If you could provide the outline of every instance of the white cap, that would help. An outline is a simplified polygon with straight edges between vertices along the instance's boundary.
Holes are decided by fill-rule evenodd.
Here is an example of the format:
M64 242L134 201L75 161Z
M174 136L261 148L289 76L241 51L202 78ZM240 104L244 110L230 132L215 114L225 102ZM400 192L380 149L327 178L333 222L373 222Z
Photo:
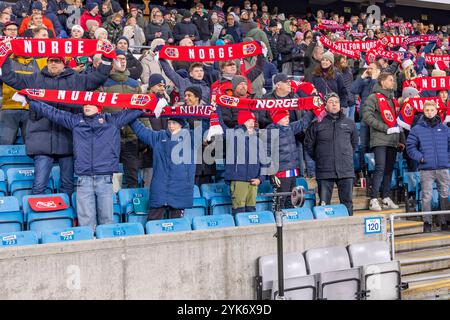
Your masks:
M403 60L402 67L404 69L405 69L409 67L410 66L414 65L413 61L409 59L408 59L404 61Z

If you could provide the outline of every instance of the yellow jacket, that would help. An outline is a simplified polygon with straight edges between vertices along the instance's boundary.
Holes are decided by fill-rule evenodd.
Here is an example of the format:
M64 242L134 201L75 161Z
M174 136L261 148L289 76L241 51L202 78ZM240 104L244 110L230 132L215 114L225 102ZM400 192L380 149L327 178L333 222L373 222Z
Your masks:
M19 57L10 58L13 60L13 68L16 73L25 74L32 74L41 70L47 65L47 58L39 58L37 59L33 58ZM21 103L13 101L11 97L18 91L4 83L2 85L3 98L2 109L23 109L28 110L28 104L23 108Z

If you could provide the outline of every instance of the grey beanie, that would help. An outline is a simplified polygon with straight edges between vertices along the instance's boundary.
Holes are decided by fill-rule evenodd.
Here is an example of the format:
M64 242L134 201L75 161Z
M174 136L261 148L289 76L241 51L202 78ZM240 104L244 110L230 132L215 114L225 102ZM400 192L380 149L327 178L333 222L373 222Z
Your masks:
M415 97L413 96L419 95L419 91L416 89L412 87L405 87L402 92L402 97L403 99L410 98Z
M332 65L333 63L334 65L334 61L335 61L333 53L329 51L328 51L324 53L322 57L322 59L326 59L330 61Z
M232 88L234 92L236 88L242 82L248 83L247 78L243 76L239 75L234 75L231 81L232 83Z

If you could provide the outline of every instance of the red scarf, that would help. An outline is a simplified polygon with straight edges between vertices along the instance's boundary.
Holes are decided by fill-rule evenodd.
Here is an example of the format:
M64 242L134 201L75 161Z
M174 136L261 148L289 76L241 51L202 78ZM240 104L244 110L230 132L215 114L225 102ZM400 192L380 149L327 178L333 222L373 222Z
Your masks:
M396 46L401 46L403 43L405 39L405 37L403 36L385 36L379 41L379 45L382 47L385 47L389 45Z
M413 27L411 23L409 22L404 23L394 22L386 22L385 21L384 26L386 29L391 28L397 28L404 27L409 29L413 29Z
M450 61L450 54L442 55L430 54L426 54L425 57L425 62L428 64L434 64L438 62L444 62L449 63Z
M393 60L401 64L404 58L404 52L387 51L380 48L376 48L371 50L367 53L366 58L367 63L371 63L376 61L377 57L382 57L386 58L390 60Z
M343 55L351 58L358 59L359 59L359 52L354 50L345 49L342 41L334 42L328 39L324 36L322 35L320 38L320 42L327 47L334 53Z
M404 103L397 119L397 122L400 127L410 130L410 128L413 122L415 113L418 112L423 112L423 107L424 103L428 101L432 101L436 103L438 107L440 117L443 122L444 120L446 107L442 101L439 97L433 97L429 98L412 98L408 99L408 101Z
M217 104L221 106L258 111L279 109L292 110L311 110L318 116L324 109L322 101L320 97L316 96L300 98L284 99L257 99L241 98L225 95L217 96Z
M314 26L314 30L334 30L332 31L341 30L347 30L351 28L350 26L346 25L340 25L336 23L334 24L322 24L324 23L320 24L315 27Z
M408 45L412 44L417 45L421 44L425 44L429 42L439 42L439 36L437 35L419 35L417 36L410 36L406 38L403 42L402 47L406 48Z
M91 56L99 53L109 58L113 59L116 57L114 47L109 43L97 40L85 39L13 39L0 42L0 67L11 52L18 56L47 57L64 57Z
M376 97L378 102L378 106L380 110L381 116L383 120L388 126L390 128L392 128L396 126L396 112L398 112L398 110L392 110L389 104L388 105L388 100L384 95L380 93L376 93ZM395 109L399 109L397 100L393 97L393 102L395 106Z
M250 42L233 44L230 45L214 46L170 46L166 45L162 47L161 51L159 51L159 58L170 60L177 60L194 62L203 61L221 61L245 58L262 54L262 47L255 41Z
M441 77L421 77L411 80L408 81L408 86L411 86L412 83L416 88L416 89L420 91L425 90L431 90L435 91L444 90L450 90L450 76L445 76Z

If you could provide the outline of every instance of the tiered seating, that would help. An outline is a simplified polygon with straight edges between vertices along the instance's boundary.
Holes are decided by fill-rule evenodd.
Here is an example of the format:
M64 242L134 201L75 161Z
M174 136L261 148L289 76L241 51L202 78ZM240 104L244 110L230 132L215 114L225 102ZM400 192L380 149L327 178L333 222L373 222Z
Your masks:
M128 189L123 189L119 190L118 195L120 210L124 217L124 222L138 222L144 227L147 221L148 213L148 198L149 192L147 188L132 188Z
M22 167L29 166L33 166L34 162L32 158L31 158L26 155L25 145L0 145L0 169L7 170L8 168L21 166Z
M210 215L215 215L231 213L231 197L230 188L228 184L222 183L216 183L212 184L205 184L201 185L201 192L203 196L208 202L210 210Z
M3 247L18 246L31 245L38 244L38 236L36 232L34 231L17 231L19 232L4 233L0 234L0 246Z
M194 185L194 192L193 207L184 210L184 217L188 220L190 225L192 223L192 219L196 216L203 216L207 214L208 212L208 205L207 200L203 197L201 195L199 187L196 185Z
M6 196L7 194L7 185L5 177L4 171L0 169L0 196Z
M24 221L23 214L20 210L19 202L16 197L8 196L10 197L0 197L0 233L12 232L21 231L23 230L23 225Z
M139 235L144 235L144 229L141 223L121 223L119 224L112 224L100 225L96 227L96 238L99 239L106 238L123 237Z
M174 232L187 231L191 231L191 225L189 221L185 218L179 218L175 219L158 220L150 221L146 222L146 230L147 234L170 233Z
M20 203L23 196L31 194L31 191L33 186L33 182L35 178L34 172L34 168L30 167L21 167L19 168L9 168L7 171L7 181L8 186L9 194L17 197ZM47 187L44 193L52 193L53 191L52 182L51 178Z
M28 198L37 198L49 195L28 195L23 197L22 202L23 206L24 218L28 230L32 230L36 232L40 238L43 231L54 229L60 229L73 227L73 221L76 216L72 208L70 207L66 209L53 211L42 212L33 211L30 206L28 202ZM51 195L52 196L60 196L66 204L70 204L68 195L63 193Z
M287 253L283 255L285 294L286 299L310 300L314 299L345 300L365 299L370 300L387 300L400 298L400 261L391 261L388 243L383 241L372 241L354 244L347 247L339 246L324 248L310 249L303 253L299 252ZM257 299L276 299L278 292L277 255L259 257L258 261L259 271L256 280Z
M94 239L93 234L93 229L90 227L75 227L73 228L67 228L55 230L47 230L42 232L41 239L41 244L51 243L79 241L86 240L90 240Z

